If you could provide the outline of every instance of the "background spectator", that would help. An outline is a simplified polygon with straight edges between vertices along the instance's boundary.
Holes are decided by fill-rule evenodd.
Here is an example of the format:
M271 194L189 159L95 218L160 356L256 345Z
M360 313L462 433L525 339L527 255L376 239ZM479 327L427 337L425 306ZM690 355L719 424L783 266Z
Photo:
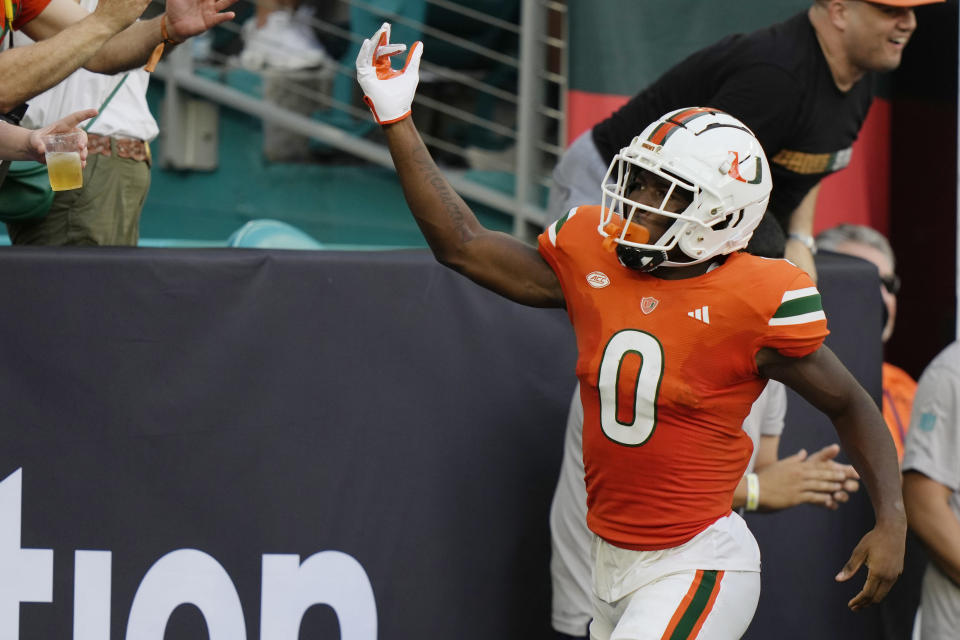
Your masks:
M137 21L148 4L148 0L104 0L92 14L71 0L13 0L0 4L0 37L5 37L9 30L21 30L37 42L33 45L0 51L0 65L4 70L4 80L0 85L0 112L8 112L29 99L56 85L80 67L100 73L114 73L145 64L152 58L158 58L165 50L165 46L179 43L234 17L234 12L222 11L235 0L167 0L165 13L149 20ZM12 15L7 15L6 5L12 8Z
M56 192L51 209L45 217L35 220L8 223L7 227L12 243L55 246L72 245L116 245L135 246L139 238L139 218L149 189L151 160L149 144L158 134L157 124L146 102L149 74L140 68L111 77L79 69L53 88L31 99L24 121L28 125L43 125L83 105L100 106L100 113L88 126L90 158L84 170L83 185L80 189ZM96 9L98 0L80 0L79 5L90 12Z
M317 67L330 59L314 32L311 23L314 13L313 7L303 4L301 0L258 0L255 15L245 22L242 29L244 46L240 56L241 63L250 70L258 70L268 68L287 71Z
M895 258L889 242L883 234L869 227L851 224L841 224L821 232L816 238L817 248L860 258L875 265L879 274L880 291L883 302L883 327L881 335L884 344L888 341L894 330L900 281L895 271ZM882 368L883 415L896 445L899 459L903 458L903 445L910 422L911 407L917 383L905 370L885 361Z
M598 199L597 188L613 156L650 122L666 112L692 105L716 107L736 116L755 132L771 162L775 187L768 210L791 237L786 246L786 257L815 277L812 255L815 205L820 179L848 165L854 142L873 98L872 72L893 70L899 65L902 51L917 25L912 6L928 4L930 0L881 0L877 2L853 2L846 0L815 0L809 9L784 22L744 35L731 35L689 56L641 91L617 111L578 138L564 154L554 171L548 210L550 216L558 216L571 207Z
M914 404L903 463L904 500L910 527L924 543L931 559L923 579L918 635L921 640L937 640L956 637L960 624L960 342L954 342L940 353L925 370L920 379Z

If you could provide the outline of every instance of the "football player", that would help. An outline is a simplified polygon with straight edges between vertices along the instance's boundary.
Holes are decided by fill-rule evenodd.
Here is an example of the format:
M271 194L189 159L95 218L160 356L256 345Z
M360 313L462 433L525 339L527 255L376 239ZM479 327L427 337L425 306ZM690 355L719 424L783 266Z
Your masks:
M866 564L866 582L848 604L854 611L883 599L901 571L906 529L895 449L875 403L822 341L828 332L818 292L808 275L787 261L758 258L742 252L764 212L771 189L769 165L757 139L741 122L721 111L696 107L669 113L649 126L613 159L603 184L601 206L575 207L541 234L536 250L510 235L486 230L438 170L410 117L423 43L414 43L401 70L392 69L390 59L406 47L389 43L390 25L385 23L361 48L355 64L364 99L383 129L408 205L437 260L501 296L529 306L567 308L577 339L589 527L594 533L594 615L591 638L740 638L752 619L760 588L758 547L741 516L731 510L732 497L753 448L740 426L769 377L785 383L830 417L871 498L877 523L861 540L836 578L845 581Z

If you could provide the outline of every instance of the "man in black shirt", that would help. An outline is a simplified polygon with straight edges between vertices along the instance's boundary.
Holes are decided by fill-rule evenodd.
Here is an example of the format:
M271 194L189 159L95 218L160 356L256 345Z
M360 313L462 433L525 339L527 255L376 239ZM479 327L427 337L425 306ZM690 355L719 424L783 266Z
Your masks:
M866 116L874 94L873 72L889 71L898 67L903 49L917 25L912 7L944 0L815 0L809 10L785 21L748 34L731 35L681 61L570 146L555 169L548 212L555 217L570 207L597 201L604 172L612 157L649 123L665 112L693 105L715 107L734 115L753 130L771 160L774 187L768 210L788 235L786 256L816 278L812 256L814 207L821 178L850 164L853 143Z

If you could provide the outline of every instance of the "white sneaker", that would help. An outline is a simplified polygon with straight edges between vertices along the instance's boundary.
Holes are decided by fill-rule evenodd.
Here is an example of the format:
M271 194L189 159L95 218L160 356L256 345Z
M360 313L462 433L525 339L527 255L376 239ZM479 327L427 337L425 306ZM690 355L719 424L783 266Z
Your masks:
M319 67L330 58L307 22L293 19L293 14L285 10L278 10L269 14L263 27L257 29L255 17L248 20L243 26L244 48L240 55L240 63L248 69L257 71L266 68L285 70L295 70Z

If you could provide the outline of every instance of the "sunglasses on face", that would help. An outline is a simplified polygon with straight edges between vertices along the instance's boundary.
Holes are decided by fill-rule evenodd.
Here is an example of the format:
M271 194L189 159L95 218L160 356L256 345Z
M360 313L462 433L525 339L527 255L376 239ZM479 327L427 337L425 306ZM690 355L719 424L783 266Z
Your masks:
M880 282L887 292L893 295L897 295L901 287L901 282L899 277L895 274L880 277Z

